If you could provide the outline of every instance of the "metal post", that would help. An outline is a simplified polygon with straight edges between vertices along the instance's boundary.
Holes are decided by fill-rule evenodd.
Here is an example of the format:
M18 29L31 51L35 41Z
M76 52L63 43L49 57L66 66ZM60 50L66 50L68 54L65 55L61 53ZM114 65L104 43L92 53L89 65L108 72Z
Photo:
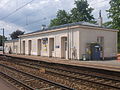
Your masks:
M21 35L20 37L20 55L21 53Z
M70 27L68 23L68 33L67 37L68 35L67 39L68 51L68 60L69 58L69 33Z
M2 41L3 47L3 55L4 53L4 37L5 39L4 34L4 27L3 29L3 35L2 39L3 43Z

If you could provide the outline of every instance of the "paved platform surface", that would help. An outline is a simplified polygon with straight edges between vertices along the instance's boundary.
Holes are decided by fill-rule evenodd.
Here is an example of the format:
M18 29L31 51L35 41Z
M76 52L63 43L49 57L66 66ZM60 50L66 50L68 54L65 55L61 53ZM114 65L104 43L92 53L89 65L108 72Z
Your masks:
M30 59L43 61L50 62L58 63L63 64L67 64L77 66L81 66L90 67L104 69L116 71L120 71L120 60L115 60L103 61L105 60L97 61L85 61L71 60L62 59L56 58L50 58L46 57L36 56L22 55L9 54L5 54L7 55L16 57L29 58Z
M0 90L18 90L18 89L14 87L7 82L1 78L0 79Z

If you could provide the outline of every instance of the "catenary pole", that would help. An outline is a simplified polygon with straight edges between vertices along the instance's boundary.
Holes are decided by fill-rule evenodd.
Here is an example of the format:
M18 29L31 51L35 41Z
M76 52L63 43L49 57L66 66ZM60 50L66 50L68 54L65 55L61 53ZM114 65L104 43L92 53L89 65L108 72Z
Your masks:
M3 55L4 53L4 28L2 29L3 31L3 35L2 39L3 49Z

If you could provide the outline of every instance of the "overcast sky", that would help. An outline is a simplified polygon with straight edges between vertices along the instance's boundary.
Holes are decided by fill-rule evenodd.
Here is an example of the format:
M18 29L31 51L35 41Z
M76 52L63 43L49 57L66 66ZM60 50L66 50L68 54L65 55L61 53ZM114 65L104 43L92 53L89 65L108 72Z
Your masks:
M74 0L34 0L29 4L27 5L23 8L19 10L14 13L11 13L14 11L32 0L0 0L0 29L3 28L5 28L5 35L8 36L14 31L18 29L26 32L26 33L34 31L39 30L41 29L41 25L43 24L48 25L51 19L52 19L56 16L56 12L60 9L65 10L69 12L71 9L71 8L75 7L74 2ZM102 15L104 22L108 21L106 10L108 10L110 6L109 5L109 1L111 0L88 0L90 7L94 8L93 14L96 19L98 18L98 17L99 10L102 10ZM0 31L0 34L2 34L2 31ZM9 16L7 15L12 14Z

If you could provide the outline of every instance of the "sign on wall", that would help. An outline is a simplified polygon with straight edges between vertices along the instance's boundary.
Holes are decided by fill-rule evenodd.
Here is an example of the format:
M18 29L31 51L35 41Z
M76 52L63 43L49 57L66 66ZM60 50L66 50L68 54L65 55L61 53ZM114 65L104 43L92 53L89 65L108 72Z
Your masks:
M47 46L48 42L48 38L42 38L42 43L43 51L47 51L47 48L48 44Z

